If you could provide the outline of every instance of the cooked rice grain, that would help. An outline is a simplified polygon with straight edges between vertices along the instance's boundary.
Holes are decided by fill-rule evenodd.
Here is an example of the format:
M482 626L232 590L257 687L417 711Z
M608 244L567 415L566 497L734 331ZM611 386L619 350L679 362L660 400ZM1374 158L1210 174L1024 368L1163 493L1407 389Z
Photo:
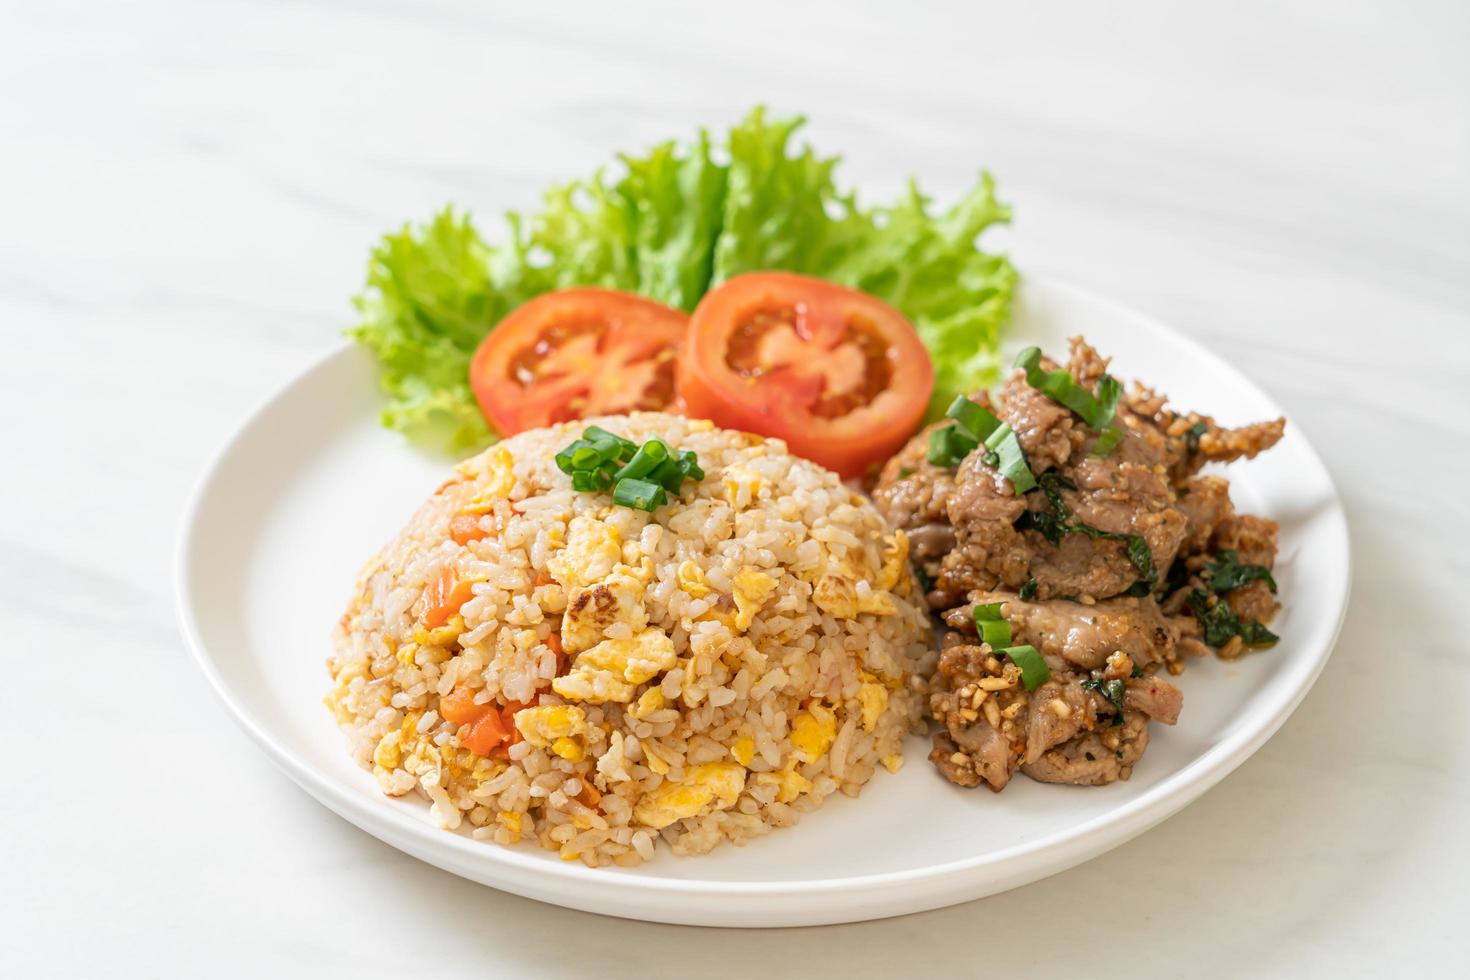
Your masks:
M919 723L925 674L932 666L928 615L907 562L907 541L833 474L787 453L784 444L664 414L642 413L526 431L467 461L363 572L336 635L328 706L349 736L351 753L389 795L421 794L438 824L505 845L528 840L591 866L650 860L660 837L678 854L703 853L726 839L740 843L793 823L836 790L855 796L880 765L897 770L904 734ZM575 493L552 457L594 422L640 444L653 436L697 453L707 476L652 515L612 505L608 494ZM444 719L439 698L467 685L478 704L524 703L539 710L514 715L520 740L483 758L460 745L469 728ZM429 596L441 579L473 583L469 599L440 626L424 622Z

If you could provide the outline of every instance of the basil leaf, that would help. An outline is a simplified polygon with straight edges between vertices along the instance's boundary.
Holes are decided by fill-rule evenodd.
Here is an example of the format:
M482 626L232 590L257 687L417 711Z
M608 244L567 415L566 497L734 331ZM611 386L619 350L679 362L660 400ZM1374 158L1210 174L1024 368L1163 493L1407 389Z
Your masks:
M1080 682L1080 687L1097 693L1110 703L1114 709L1112 725L1117 726L1122 725L1124 720L1124 698L1126 694L1126 686L1124 681L1120 679L1101 681L1094 679L1090 679Z
M1272 593L1277 593L1277 584L1266 566L1240 563L1238 553L1231 549L1222 549L1218 554L1218 561L1206 565L1203 571L1211 589L1217 593L1225 593L1257 580L1264 581Z

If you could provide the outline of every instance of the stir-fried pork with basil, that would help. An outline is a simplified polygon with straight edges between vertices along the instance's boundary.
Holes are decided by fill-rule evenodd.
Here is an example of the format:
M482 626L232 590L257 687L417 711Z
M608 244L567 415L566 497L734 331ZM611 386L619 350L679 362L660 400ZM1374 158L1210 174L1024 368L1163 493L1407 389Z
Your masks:
M872 496L891 523L906 529L932 605L952 628L933 683L933 715L942 726L931 759L957 784L1003 788L1016 769L1039 781L1097 785L1128 777L1148 743L1148 721L1174 724L1182 703L1180 691L1155 672L1180 673L1185 658L1214 651L1227 658L1276 642L1266 625L1275 613L1276 523L1235 512L1225 478L1198 473L1205 464L1253 457L1280 441L1284 419L1227 429L1208 416L1171 410L1163 396L1137 383L1129 391L1107 374L1108 361L1077 337L1064 368L1028 350L1012 375L995 391L956 401L946 421L925 429L886 465Z

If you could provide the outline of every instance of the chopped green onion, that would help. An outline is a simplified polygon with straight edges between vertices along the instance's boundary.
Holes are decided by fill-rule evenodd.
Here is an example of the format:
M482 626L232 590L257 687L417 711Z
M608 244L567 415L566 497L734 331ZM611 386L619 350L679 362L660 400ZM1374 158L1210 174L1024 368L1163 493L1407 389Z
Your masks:
M948 408L947 417L955 420L955 424L936 430L930 435L926 457L931 464L946 468L953 468L1003 425L995 415L982 406L963 396L958 396Z
M659 484L664 487L666 491L676 492L685 477L676 458L670 458L663 461L659 465L646 475L645 479Z
M678 463L681 473L685 479L690 479L697 481L704 479L705 471L699 466L697 454L691 450L686 450L680 454Z
M595 469L593 470L578 470L571 473L573 488L579 492L604 492L613 486L613 479L605 470Z
M958 396L949 407L946 413L947 417L953 419L978 441L983 441L997 428L1002 424L1000 419L981 405L963 396Z
M614 480L630 479L643 479L670 458L670 452L668 446L660 440L654 439L647 442L637 450L625 465L614 474Z
M1012 640L1012 628L1001 612L1003 603L987 603L974 606L972 610L972 617L981 639L995 649L1008 647Z
M1098 405L1098 411L1095 417L1087 421L1094 428L1103 429L1109 426L1116 414L1116 408L1122 394L1123 388L1122 384L1110 375L1105 375L1098 381L1095 395Z
M634 478L625 478L617 482L613 490L613 504L651 512L667 503L666 492L663 487L657 484Z
M926 458L931 464L946 468L952 468L956 466L979 445L978 441L959 425L955 424L935 430L930 436Z
M1011 482L1016 496L1020 496L1037 485L1015 432L1009 425L1002 423L985 441L986 447L996 455L996 463L992 464L1001 474Z
M605 458L610 461L631 457L637 450L637 444L597 426L589 426L584 430L583 439L588 440L606 453Z
M1065 370L1043 371L1040 366L1041 352L1039 347L1029 347L1022 351L1015 361L1015 366L1024 369L1028 384L1069 409L1083 419L1090 427L1104 429L1113 419L1122 390L1121 383L1106 375L1098 382L1096 396L1081 385Z
M1111 427L1104 430L1096 442L1090 456L1102 458L1109 456L1122 440L1125 433L1121 428Z
M1020 669L1023 683L1028 691L1032 691L1049 680L1051 675L1045 661L1032 645L1019 645L1004 648L994 651L998 654L1006 656Z
M642 446L595 426L588 426L581 437L555 456L556 465L571 476L573 488L579 492L605 492L612 489L615 504L651 511L665 504L669 493L676 493L685 479L701 480L705 475L693 450L676 455L661 439L650 439Z
M571 454L571 464L574 469L584 469L596 466L605 461L604 455L597 449L589 445L584 445L574 449Z

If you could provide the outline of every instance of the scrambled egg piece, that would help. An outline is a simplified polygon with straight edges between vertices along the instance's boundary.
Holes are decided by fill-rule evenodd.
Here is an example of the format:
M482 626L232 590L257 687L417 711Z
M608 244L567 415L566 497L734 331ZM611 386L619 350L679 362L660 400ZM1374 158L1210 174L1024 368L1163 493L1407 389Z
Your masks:
M568 674L554 679L552 685L554 692L569 699L600 703L611 701L626 703L631 701L635 688L661 672L674 668L677 658L672 640L662 630L650 628L630 639L615 639L605 640L578 654Z
M514 842L518 842L523 831L522 814L509 811L501 811L496 814L496 821L506 828L512 836Z
M737 610L733 627L740 632L747 630L752 623L755 615L776 589L778 579L766 574L747 567L738 572L733 581L733 595Z
M400 746L402 739L402 733L397 728L384 734L376 746L372 757L375 764L386 769L397 769L401 762L401 753Z
M666 705L667 700L660 687L650 687L641 695L630 713L635 719L642 720L652 713L662 709Z
M487 478L485 485L465 505L460 512L473 515L486 513L493 509L495 501L507 498L516 483L512 470L513 460L510 452L502 446L490 452L487 457L477 457L459 464L455 469L470 479L483 475Z
M776 772L762 773L757 777L758 781L764 784L778 786L776 802L790 802L803 793L811 790L813 784L796 770L797 762L794 758L785 769Z
M909 553L909 541L907 535L901 530L896 530L883 552L883 565L874 584L877 590L892 591L902 579Z
M741 766L730 763L709 763L691 767L679 783L664 783L641 799L634 809L634 816L640 823L655 829L662 829L682 819L698 815L713 803L716 809L725 809L735 804L744 787L747 771Z
M859 614L868 613L879 615L895 615L897 611L891 595L885 590L875 591L862 596L851 581L836 575L826 574L819 579L813 592L813 600L820 609L839 619L855 619Z
M579 762L585 757L586 749L582 742L575 738L567 737L562 737L555 740L551 747L552 752L556 755L571 762Z
M763 477L737 466L731 466L725 470L722 481L726 500L733 505L739 506L755 500L764 485Z
M660 776L667 775L671 768L669 764L657 751L651 742L642 742L641 745L647 767Z
M731 749L731 756L744 767L748 767L754 758L755 742L750 736L744 735L737 739Z
M581 588L606 579L621 560L622 552L620 536L616 528L586 513L573 518L568 527L565 547L547 561L548 569L553 577L566 589Z
M613 574L604 581L578 589L572 593L562 622L561 637L564 650L570 654L578 653L593 646L603 639L608 628L618 623L628 624L635 633L647 627L648 617L642 602L643 584L630 575L620 572Z
M836 735L836 711L818 703L813 703L805 710L798 713L792 721L790 737L798 759L807 762L815 761L829 750Z
M695 562L685 560L678 568L676 575L679 587L693 598L702 598L710 593L710 589L703 571Z
M881 764L891 773L896 773L901 769L903 762L901 754L896 753L880 759Z
M455 613L442 625L433 629L427 629L422 626L416 625L413 631L414 642L422 646L445 646L455 643L460 635L465 631L465 622L462 615Z
M540 748L551 746L557 739L582 735L587 731L585 713L579 706L551 705L526 708L516 712L514 716L515 725L525 739L533 745Z
M878 720L887 708L890 693L873 675L863 672L863 682L859 687L857 697L861 710L861 723L865 731L872 732Z

